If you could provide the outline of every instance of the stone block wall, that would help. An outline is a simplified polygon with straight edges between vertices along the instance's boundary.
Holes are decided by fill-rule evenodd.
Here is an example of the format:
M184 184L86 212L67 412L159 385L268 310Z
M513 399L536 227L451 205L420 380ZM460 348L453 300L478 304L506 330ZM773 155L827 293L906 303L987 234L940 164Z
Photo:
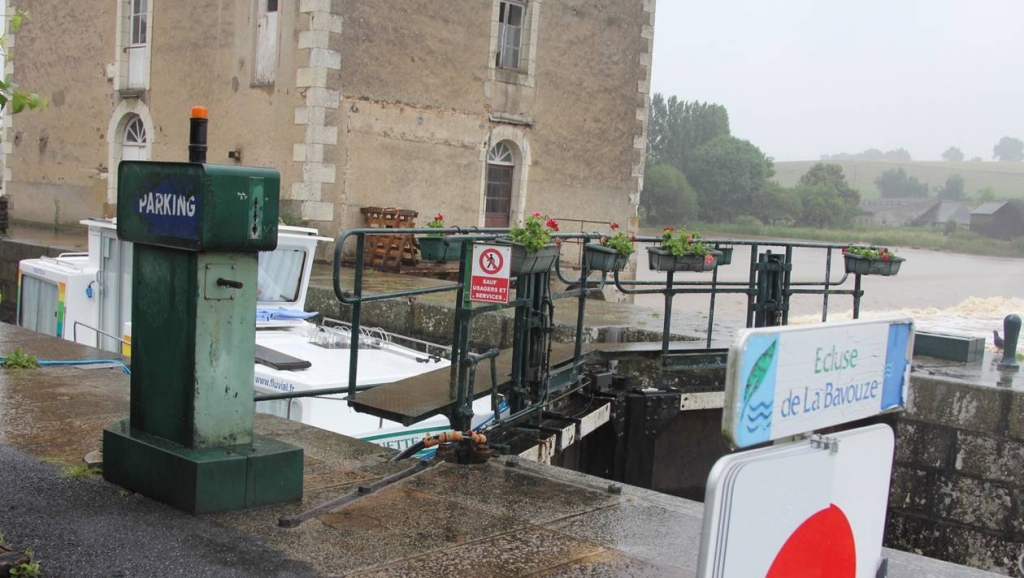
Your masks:
M907 411L897 421L897 441L885 546L1010 575L1017 575L1017 561L1024 549L1024 392L924 376L916 372L912 378Z

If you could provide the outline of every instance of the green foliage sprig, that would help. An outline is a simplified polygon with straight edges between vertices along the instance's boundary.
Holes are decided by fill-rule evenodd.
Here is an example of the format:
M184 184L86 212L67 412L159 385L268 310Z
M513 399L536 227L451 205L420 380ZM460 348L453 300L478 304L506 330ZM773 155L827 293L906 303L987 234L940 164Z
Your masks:
M20 578L37 578L40 574L40 564L36 561L32 552L30 549L26 549L24 553L29 559L29 561L18 564L10 568L9 571L10 576Z
M559 226L556 220L538 211L524 220L523 224L515 224L511 227L510 236L513 241L524 245L526 250L527 254L535 254L551 242L551 232L559 232Z
M3 359L2 366L5 368L34 368L39 366L38 361L35 355L23 352L20 348L17 348L9 354Z
M669 251L672 255L677 257L686 256L707 256L711 250L710 246L701 241L700 233L695 231L689 232L682 230L677 231L672 227L665 227L661 235L662 240L661 245L662 249Z
M13 82L10 75L5 75L0 82L0 106L6 114L16 114L21 112L26 108L31 109L42 109L48 107L48 102L37 93L18 90L18 85ZM19 11L10 17L10 25L9 29L11 33L16 33L28 18L28 13ZM13 55L6 45L6 33L0 39L0 50L6 53L7 60L11 60Z
M634 244L636 240L635 235L627 236L620 228L618 224L613 222L611 226L613 233L611 236L603 237L599 240L601 245L618 251L620 255L627 257L632 254L635 250Z
M843 249L843 254L858 256L866 259L887 261L897 259L899 259L895 252L886 247L881 247L862 245L852 245Z

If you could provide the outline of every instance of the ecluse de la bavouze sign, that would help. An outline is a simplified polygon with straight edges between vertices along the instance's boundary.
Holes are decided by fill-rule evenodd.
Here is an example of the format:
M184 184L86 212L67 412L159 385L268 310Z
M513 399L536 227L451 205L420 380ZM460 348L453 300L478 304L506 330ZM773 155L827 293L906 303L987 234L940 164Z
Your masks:
M852 421L903 407L909 377L911 352L913 347L913 322L907 318L745 330L740 332L731 348L727 377L724 424L726 437L737 447L745 447Z

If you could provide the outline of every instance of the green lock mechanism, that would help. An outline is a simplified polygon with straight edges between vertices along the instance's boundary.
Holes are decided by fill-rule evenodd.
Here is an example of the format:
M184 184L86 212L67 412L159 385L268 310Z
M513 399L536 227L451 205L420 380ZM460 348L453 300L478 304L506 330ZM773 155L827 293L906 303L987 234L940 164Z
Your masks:
M134 242L132 293L132 360L130 417L103 430L104 476L108 481L193 513L233 510L302 499L302 448L253 434L255 322L258 252L276 249L280 178L277 170L205 164L205 109L195 107L193 113L189 163L123 161L118 167L118 237Z

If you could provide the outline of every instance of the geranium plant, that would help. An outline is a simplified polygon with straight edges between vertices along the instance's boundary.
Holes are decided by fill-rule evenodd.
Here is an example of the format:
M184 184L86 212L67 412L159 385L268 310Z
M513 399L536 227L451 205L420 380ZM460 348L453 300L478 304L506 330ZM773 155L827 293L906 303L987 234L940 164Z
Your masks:
M445 227L444 218L443 214L439 213L435 215L434 219L427 224L428 228L440 229ZM430 233L429 236L434 237L438 237L443 236L442 233Z
M661 245L662 249L669 251L674 257L691 256L703 256L709 264L714 259L710 252L712 247L702 242L699 232L688 232L684 230L677 231L672 227L665 227L661 236L662 240Z
M620 255L627 257L635 251L635 236L628 236L620 230L619 224L611 222L612 236L601 237L600 242L601 245L618 251Z
M551 232L559 232L559 226L556 220L539 212L535 212L524 220L523 224L515 224L511 227L510 234L512 240L523 245L527 254L534 254L551 243Z
M881 247L865 245L853 245L843 248L844 264L847 274L852 273L859 275L876 275L889 276L896 275L905 259L896 255L895 252L886 247Z
M898 258L894 251L886 247L881 247L862 245L851 245L843 249L843 254L857 256L872 260L877 260L888 261Z

